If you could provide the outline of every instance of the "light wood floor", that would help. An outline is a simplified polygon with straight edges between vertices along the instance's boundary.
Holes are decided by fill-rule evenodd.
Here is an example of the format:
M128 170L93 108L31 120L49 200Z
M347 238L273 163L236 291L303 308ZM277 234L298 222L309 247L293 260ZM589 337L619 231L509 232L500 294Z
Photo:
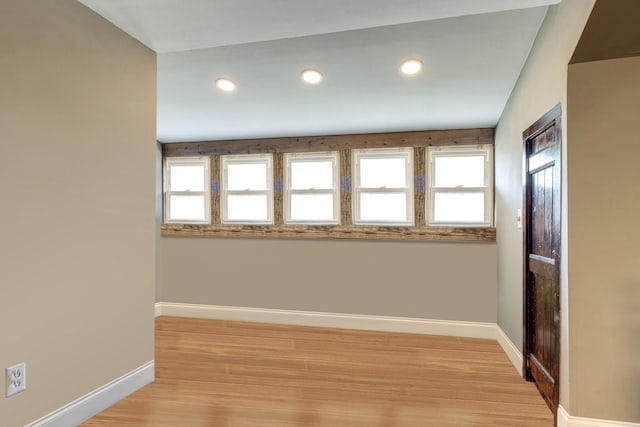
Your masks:
M533 385L521 379L496 342L488 340L278 325L166 317L156 319L156 381L86 422L81 426L171 426L188 427L211 426L239 427L262 426L266 427L313 426L341 427L496 426L553 426L552 415Z

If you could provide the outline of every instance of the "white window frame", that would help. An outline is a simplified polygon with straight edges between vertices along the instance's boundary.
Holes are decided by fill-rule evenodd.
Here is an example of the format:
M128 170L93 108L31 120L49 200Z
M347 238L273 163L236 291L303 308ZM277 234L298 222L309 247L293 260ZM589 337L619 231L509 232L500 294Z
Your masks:
M164 223L171 224L209 224L211 220L210 159L207 155L202 157L169 157L165 158L163 171L164 209ZM170 191L171 186L170 177L170 168L173 166L192 166L195 165L204 165L204 191ZM170 203L172 195L204 195L205 201L205 219L201 221L193 220L170 219L171 208Z
M413 149L409 147L406 148L364 149L356 149L352 150L353 195L353 223L357 225L405 226L414 226L414 208ZM360 186L360 164L359 159L374 158L384 159L401 158L405 160L406 164L406 177L407 187L401 188L390 188L386 187L374 188L365 188ZM385 193L406 193L407 207L407 221L364 221L360 219L360 195L364 193Z
M427 173L428 177L427 218L429 226L470 227L491 227L493 223L493 145L477 145L453 147L428 147ZM435 187L435 158L441 156L451 157L452 156L477 156L480 155L485 158L485 166L484 187ZM467 193L470 192L483 192L485 199L485 213L484 211L485 221L481 222L464 222L454 221L450 222L440 221L436 222L434 219L435 207L435 197L436 193Z
M317 225L324 224L340 224L340 188L338 184L339 180L339 154L336 150L332 152L300 153L287 153L284 155L285 163L285 210L284 220L286 224L313 224ZM317 162L320 161L332 161L332 189L292 189L291 176L291 162ZM291 197L296 194L331 194L333 198L333 220L291 220Z
M273 224L274 211L273 202L273 158L272 154L255 154L251 155L226 155L220 156L222 173L221 180L221 195L220 200L221 220L222 224ZM227 179L228 165L234 163L239 164L262 163L266 163L267 169L266 186L266 190L227 190ZM262 221L256 220L229 220L227 209L227 197L230 195L260 195L264 193L267 197L267 219Z

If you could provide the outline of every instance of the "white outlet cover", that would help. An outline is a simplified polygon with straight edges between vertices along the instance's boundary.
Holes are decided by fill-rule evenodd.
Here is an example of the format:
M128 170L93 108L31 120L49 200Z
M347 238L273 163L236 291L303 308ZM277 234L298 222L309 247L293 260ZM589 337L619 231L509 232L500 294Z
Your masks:
M26 367L25 363L21 363L16 365L6 368L6 397L9 397L20 392L25 390L26 386Z

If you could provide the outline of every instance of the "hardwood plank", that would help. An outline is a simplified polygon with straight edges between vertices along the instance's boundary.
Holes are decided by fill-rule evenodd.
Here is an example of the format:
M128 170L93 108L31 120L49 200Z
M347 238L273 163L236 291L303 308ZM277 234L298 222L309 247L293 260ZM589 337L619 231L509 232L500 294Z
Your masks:
M161 316L156 319L156 381L82 424L86 427L127 426L259 426L263 427L346 426L414 427L419 426L498 426L549 427L553 426L553 417L532 384L519 377L496 342L491 340L311 327Z

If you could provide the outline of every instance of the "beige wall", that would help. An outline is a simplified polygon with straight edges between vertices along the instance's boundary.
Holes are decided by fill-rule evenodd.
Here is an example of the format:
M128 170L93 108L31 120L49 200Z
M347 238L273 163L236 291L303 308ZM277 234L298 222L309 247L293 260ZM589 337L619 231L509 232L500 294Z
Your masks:
M485 322L495 322L496 305L495 243L443 243L358 241L235 239L163 237L161 243L162 288L159 294L160 301L277 309L281 309Z
M0 370L19 362L27 362L27 390L8 399L0 393L0 426L20 427L58 408L153 359L155 109L156 73L155 54L75 1L2 0L0 6L0 182L2 236L0 240Z
M520 77L511 95L496 129L495 180L498 276L498 323L517 347L522 348L522 230L517 228L515 219L517 209L522 207L522 132L556 104L561 102L563 113L563 181L562 232L561 301L561 321L562 335L560 403L569 410L568 389L568 358L569 320L567 314L569 305L567 263L567 225L566 197L567 193L566 166L566 112L567 66L592 8L596 0L565 0L559 4L550 8Z
M572 414L589 417L640 423L640 269L640 230L639 226L640 186L640 135L637 128L640 115L640 57L571 65L569 69L568 92L568 134L569 232L570 360Z

